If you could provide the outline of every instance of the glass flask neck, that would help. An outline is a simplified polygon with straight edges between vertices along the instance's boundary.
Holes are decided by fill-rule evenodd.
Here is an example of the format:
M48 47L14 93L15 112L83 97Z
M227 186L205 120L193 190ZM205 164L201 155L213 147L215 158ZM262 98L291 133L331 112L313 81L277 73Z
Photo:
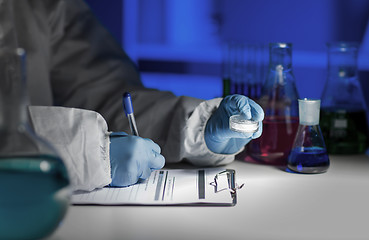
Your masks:
M12 132L21 131L28 125L26 90L24 63L25 65L25 54L23 49L10 49L2 48L0 51L0 123L0 132Z
M40 139L33 134L28 121L27 100L26 87L25 68L24 64L25 56L24 50L20 49L11 49L2 48L0 51L0 132L1 136L0 141L0 158L11 156L32 156L41 154L41 152L56 156L55 151Z
M290 118L291 116L296 117L298 116L298 105L297 101L298 95L295 83L295 78L292 71L292 44L286 43L270 43L270 55L269 70L266 82L263 86L261 97L258 101L263 108L266 116L281 116Z
M14 21L13 0L0 0L0 130L2 133L16 131L23 128L23 126L27 124L26 105L25 66L25 53L23 49L18 48L17 38L14 25Z
M292 44L288 43L271 43L269 46L270 57L269 66L269 70L276 71L282 69L283 71L287 71L292 69Z
M358 49L359 45L356 43L351 43L340 42L336 43L327 43L328 51L328 75L330 79L339 79L352 78L358 75L357 69L357 65Z

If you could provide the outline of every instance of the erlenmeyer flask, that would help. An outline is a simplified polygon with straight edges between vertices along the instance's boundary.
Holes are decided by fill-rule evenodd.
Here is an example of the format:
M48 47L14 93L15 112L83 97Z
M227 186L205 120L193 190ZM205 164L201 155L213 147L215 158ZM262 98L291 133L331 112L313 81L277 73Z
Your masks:
M295 78L292 71L292 44L286 43L271 43L269 47L270 54L269 69L267 80L263 86L261 97L258 102L262 107L265 113L265 117L263 123L263 133L260 137L251 141L246 148L246 161L253 160L260 161L268 164L279 165L286 165L288 156L292 146L298 125L298 102L297 104L298 95L295 83Z
M358 77L357 64L358 44L345 42L328 43L328 77L323 92L322 96L321 119L320 124L326 143L327 149L330 154L351 154L364 153L368 145L368 129L365 103L362 91Z
M68 207L70 194L68 186L69 182L66 169L63 163L51 146L33 133L28 120L27 101L25 82L24 61L24 51L20 49L12 49L0 48L0 131L1 135L0 144L0 239L39 239L52 233L57 227L64 216Z
M294 172L303 173L319 173L326 172L329 166L329 159L321 130L319 126L319 122L320 100L304 99L299 99L299 125L292 149L288 159L288 168Z

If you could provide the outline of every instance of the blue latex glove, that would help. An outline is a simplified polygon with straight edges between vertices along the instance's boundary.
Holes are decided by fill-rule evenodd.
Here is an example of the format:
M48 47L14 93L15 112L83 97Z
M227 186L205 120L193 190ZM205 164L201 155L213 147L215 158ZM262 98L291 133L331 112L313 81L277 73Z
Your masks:
M213 152L223 154L232 154L238 152L242 148L252 139L260 137L262 132L262 124L261 122L264 118L264 112L260 106L252 100L242 95L231 95L224 98L220 104L218 109L212 114L205 127L205 141L209 149ZM241 133L233 131L229 129L229 118L230 116L242 113L246 115L247 119L251 119L255 121L259 121L259 128L257 132L253 133Z
M111 186L124 187L137 183L140 179L144 179L148 178L153 170L161 169L165 163L165 158L160 154L161 150L159 146L151 140L127 134L123 132L115 132L110 135L110 153L111 173L112 179Z

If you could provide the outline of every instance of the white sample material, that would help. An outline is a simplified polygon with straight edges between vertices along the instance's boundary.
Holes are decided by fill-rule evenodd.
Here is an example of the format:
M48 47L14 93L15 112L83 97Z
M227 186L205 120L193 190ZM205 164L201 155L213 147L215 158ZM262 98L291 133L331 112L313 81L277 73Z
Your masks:
M234 115L229 118L229 126L231 130L244 133L253 133L257 131L259 127L258 123L259 122L247 119L246 119L244 115Z

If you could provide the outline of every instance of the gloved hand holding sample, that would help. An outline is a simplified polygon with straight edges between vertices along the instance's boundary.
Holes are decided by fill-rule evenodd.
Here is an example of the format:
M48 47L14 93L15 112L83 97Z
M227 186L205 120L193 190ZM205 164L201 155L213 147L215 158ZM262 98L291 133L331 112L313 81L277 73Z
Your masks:
M161 150L159 146L151 140L135 136L129 135L123 132L115 132L110 135L110 152L111 174L112 179L111 186L122 187L128 186L137 183L140 179L144 179L148 178L153 170L161 169L165 163L165 158L160 154Z
M216 111L215 110L206 125L205 132L205 140L208 147L212 152L223 154L232 154L237 152L253 139L258 138L262 132L262 124L261 122L264 118L264 112L260 106L252 100L242 95L231 95L224 98ZM233 131L229 129L229 116L243 114L248 119L259 122L259 127L257 131L253 133L244 133Z

